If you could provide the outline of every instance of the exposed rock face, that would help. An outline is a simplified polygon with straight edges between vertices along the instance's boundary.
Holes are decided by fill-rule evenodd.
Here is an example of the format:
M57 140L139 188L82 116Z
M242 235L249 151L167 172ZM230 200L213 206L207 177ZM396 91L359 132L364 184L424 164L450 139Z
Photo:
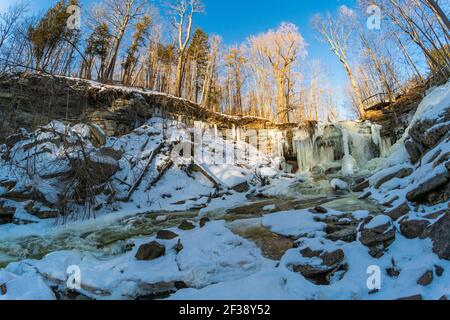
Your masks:
M424 152L424 149L422 145L416 141L410 138L411 139L406 140L405 143L405 147L409 155L411 162L411 163L415 164L418 163L422 156Z
M394 173L392 173L379 179L375 184L375 188L379 188L385 183L395 178L404 178L409 176L413 173L413 169L411 168L403 168L398 171Z
M359 239L361 243L369 248L369 254L375 258L379 258L384 255L385 249L389 247L396 238L395 232L395 228L392 221L389 217L385 216L379 216L375 218L370 217L362 224L359 230Z
M323 262L319 265L312 262L310 263L292 266L294 271L303 275L306 279L315 284L320 285L329 285L333 276L338 272L342 272L339 279L342 279L347 270L347 266L344 262L345 258L344 252L340 249L328 252L323 250L315 251L309 248L306 248L300 251L301 255L305 258L313 259L316 258L320 258Z
M431 192L436 190L445 185L446 185L449 179L449 174L446 172L433 177L417 186L417 187L408 193L407 196L408 201L415 202L420 202L424 200Z
M448 210L445 215L435 223L426 229L422 237L430 237L433 241L433 252L439 256L439 258L443 259L450 260L450 213Z
M164 94L158 94L142 89L132 89L124 87L98 84L94 85L90 82L82 80L31 74L24 73L14 77L6 76L0 78L0 115L9 120L9 127L0 126L0 140L21 128L32 130L39 126L45 125L51 120L62 120L69 119L75 123L94 123L100 126L107 135L120 135L128 133L157 113L164 113L168 115L180 115L187 121L197 121L207 119L212 122L230 127L232 125L262 128L276 126L268 120L254 117L246 117L242 119L235 117L227 117L218 113L211 112L189 101ZM105 137L94 130L98 145L102 145ZM51 110L47 106L52 106Z
M402 235L409 239L414 239L419 237L423 234L425 230L430 224L431 223L426 220L413 220L405 219L401 221L400 226L400 230Z
M404 216L410 212L410 208L407 202L405 202L400 205L394 208L387 211L386 213L392 220L396 221L400 218Z
M136 257L137 260L154 260L164 255L165 253L165 247L157 242L154 241L147 244L145 244L141 245L135 257Z

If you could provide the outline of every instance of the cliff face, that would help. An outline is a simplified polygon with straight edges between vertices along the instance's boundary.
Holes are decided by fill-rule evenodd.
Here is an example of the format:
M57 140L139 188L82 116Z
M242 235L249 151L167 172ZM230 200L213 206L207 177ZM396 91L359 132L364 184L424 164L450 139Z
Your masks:
M393 141L397 141L401 139L423 99L432 88L440 86L446 83L448 79L443 79L435 76L422 83L416 85L409 89L403 94L397 97L395 101L391 103L384 103L373 106L367 110L366 120L378 124L382 126L381 136L388 137Z
M210 123L229 128L233 125L252 128L261 128L274 127L275 125L266 119L251 117L232 117L206 110L191 102L168 95L150 91L143 89L99 84L91 81L43 75L22 74L0 78L0 112L2 125L0 131L0 137L5 137L20 128L33 130L54 120L66 121L70 123L86 123L93 122L101 126L110 135L122 135L130 132L141 125L154 115L163 115L180 119L186 122L206 120Z

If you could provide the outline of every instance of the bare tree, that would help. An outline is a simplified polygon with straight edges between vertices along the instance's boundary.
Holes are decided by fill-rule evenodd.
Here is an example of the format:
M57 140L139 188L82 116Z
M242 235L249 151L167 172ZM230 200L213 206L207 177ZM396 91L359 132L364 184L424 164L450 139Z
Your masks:
M114 76L117 61L123 39L128 28L132 23L141 18L145 13L147 8L148 0L104 0L100 5L93 8L91 15L91 17L94 21L94 25L99 25L106 23L111 29L112 42L110 47L110 51L108 55L108 61L101 79L103 81L112 81Z
M312 23L316 30L321 34L333 53L334 53L343 66L349 78L352 89L355 97L356 107L359 116L363 118L365 116L365 112L360 91L354 74L350 65L349 56L349 46L357 26L356 20L353 11L345 6L341 6L337 16L333 17L329 14L325 20L321 15L317 15L313 18Z
M298 29L294 24L288 23L282 23L277 30L270 30L266 33L250 38L250 44L258 52L262 53L269 63L271 67L277 86L278 112L278 119L281 123L289 120L287 112L288 101L286 99L286 93L289 89L289 84L293 82L290 76L295 63L302 57L306 55L306 44Z
M173 24L177 31L177 36L178 56L176 74L175 95L181 97L182 93L184 71L186 59L185 53L192 34L193 20L194 14L204 12L204 7L200 0L176 0L175 4L170 5L173 15Z

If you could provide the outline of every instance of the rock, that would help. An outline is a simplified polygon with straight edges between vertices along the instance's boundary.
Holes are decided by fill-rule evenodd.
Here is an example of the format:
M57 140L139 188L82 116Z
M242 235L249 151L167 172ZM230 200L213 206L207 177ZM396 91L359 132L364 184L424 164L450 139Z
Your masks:
M178 237L178 234L175 233L171 231L167 230L159 230L157 234L157 239L166 240L170 240L174 239Z
M7 206L3 203L5 202L0 202L0 224L5 224L10 223L13 221L15 212L16 212L16 208Z
M433 271L427 271L417 280L417 284L423 286L427 286L431 284L434 278Z
M237 185L231 188L235 191L239 193L244 193L249 191L250 187L247 181Z
M165 247L159 243L155 241L154 241L147 244L144 244L140 246L136 255L136 259L139 260L147 261L156 259L164 255L165 253Z
M0 294L2 295L6 295L7 291L7 289L6 284L1 284L0 287Z
M355 192L361 192L370 187L370 183L369 180L364 180L364 181L358 184L352 188L352 191Z
M359 232L359 239L361 243L369 248L369 253L372 257L376 258L380 258L384 253L385 249L389 247L396 238L395 233L395 229L392 220L387 216L382 215L374 218L370 217L365 220L360 227Z
M201 217L199 224L200 224L200 228L203 228L206 224L206 223L210 222L210 219L207 217L203 217L202 219Z
M423 300L423 299L422 295L415 295L411 296L397 299L399 301L419 301Z
M179 226L178 228L181 230L186 230L184 231L191 230L195 229L195 225L190 222L186 220L184 220Z
M106 144L107 137L105 132L99 126L95 124L92 124L88 127L90 127L92 141L94 146L98 147L102 146Z
M406 202L405 202L400 205L394 208L387 211L386 210L386 214L393 220L396 221L400 218L404 216L410 212L410 208L408 203Z
M407 194L407 200L411 202L420 202L424 200L431 192L436 190L445 185L448 181L448 174L447 172L435 176L426 181L421 183L412 190Z
M50 209L40 209L39 207L35 207L35 205L34 201L31 201L26 204L24 208L26 212L39 218L40 219L50 219L57 218L59 215L59 211Z
M421 238L426 238L428 237L432 239L433 243L433 252L438 255L440 259L450 260L450 213L449 211L440 219L432 225L427 228Z
M445 208L444 210L440 210L436 212L425 215L424 218L434 220L438 218L443 215L443 214L447 212L447 211ZM450 201L449 204L450 206Z
M306 248L300 251L300 252L303 257L310 259L315 259L320 258L323 262L319 265L315 262L293 266L293 271L301 274L309 281L317 285L329 285L333 276L338 272L342 272L340 278L341 280L349 267L344 263L345 257L344 252L340 249L328 252L321 250L315 251L309 248Z
M331 188L332 187L335 191L342 190L340 191L345 191L349 190L349 186L348 183L340 179L334 179L330 181Z
M349 243L356 241L357 237L357 233L356 228L346 228L339 230L332 233L328 234L326 238L330 240L335 242L338 241L343 241Z
M55 210L41 210L43 211L39 211L34 215L40 219L53 219L58 217L59 215L59 211Z
M394 278L398 278L398 276L402 273L399 270L394 267L393 267L386 269L386 272L389 277Z
M445 270L444 268L438 265L435 265L435 271L437 276L440 277L444 274Z
M110 157L117 161L121 160L122 156L123 156L123 152L119 150L114 149L110 147L102 147L104 148L100 148L97 154L100 156L105 156Z
M420 237L426 229L430 224L427 220L411 220L405 219L400 222L400 233L408 239L414 239Z
M440 299L439 297L439 301L448 301L448 297L445 295L443 295Z
M318 207L315 207L309 210L309 212L316 214L324 214L328 213L328 209L325 208L321 206L316 206Z
M413 164L417 164L421 158L423 154L424 150L424 147L419 143L415 141L411 138L407 139L404 144L407 151L409 155L410 159Z
M413 173L413 169L409 168L403 168L398 171L387 175L381 178L376 182L374 186L378 189L379 188L384 184L389 181L395 178L400 178L398 179L404 178L409 176Z
M174 248L177 253L180 253L184 248L184 246L182 244L180 238Z

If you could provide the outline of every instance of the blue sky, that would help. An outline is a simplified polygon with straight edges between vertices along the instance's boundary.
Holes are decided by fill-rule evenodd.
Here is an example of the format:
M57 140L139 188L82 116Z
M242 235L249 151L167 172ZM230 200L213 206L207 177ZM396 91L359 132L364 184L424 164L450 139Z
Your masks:
M343 87L347 80L341 66L326 45L317 40L317 36L309 23L312 16L316 13L323 13L335 11L339 6L344 5L354 8L355 0L203 0L206 6L206 14L196 17L196 24L207 32L221 35L225 44L231 44L243 42L250 35L259 33L278 26L283 21L292 22L298 26L308 45L308 51L307 64L316 59L322 60L327 67L328 77L332 85L336 90L336 98L341 104L343 100ZM31 0L31 10L36 13L42 12L58 0ZM17 0L0 0L0 10L4 10ZM153 0L149 2L161 7L162 15L166 9L162 5L168 0ZM90 0L80 0L85 7L98 1Z

